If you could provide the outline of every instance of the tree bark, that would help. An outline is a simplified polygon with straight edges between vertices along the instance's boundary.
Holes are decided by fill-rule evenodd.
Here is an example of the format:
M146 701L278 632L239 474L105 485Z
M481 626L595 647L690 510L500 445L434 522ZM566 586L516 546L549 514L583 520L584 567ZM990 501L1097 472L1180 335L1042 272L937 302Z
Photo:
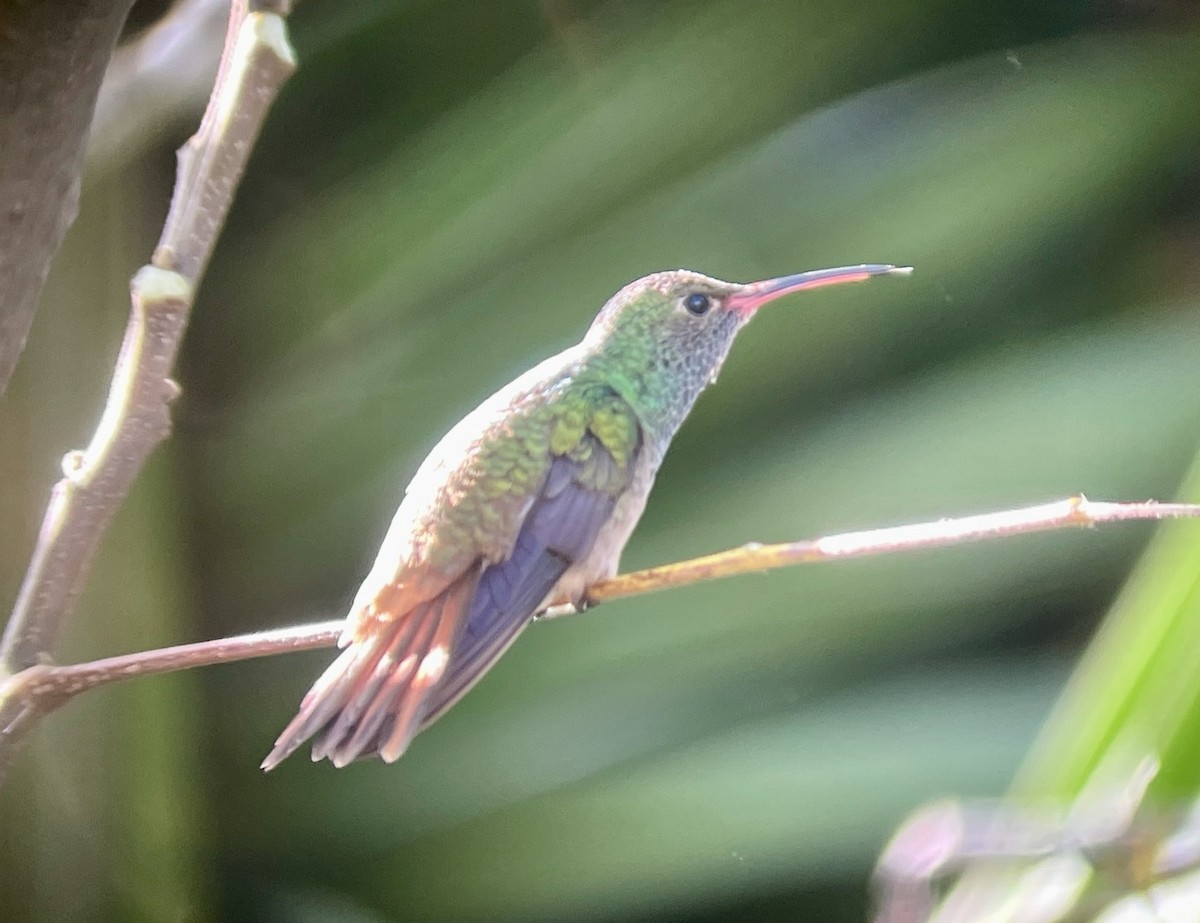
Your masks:
M1 398L23 349L50 264L77 212L83 155L100 83L133 0L0 0L0 394Z

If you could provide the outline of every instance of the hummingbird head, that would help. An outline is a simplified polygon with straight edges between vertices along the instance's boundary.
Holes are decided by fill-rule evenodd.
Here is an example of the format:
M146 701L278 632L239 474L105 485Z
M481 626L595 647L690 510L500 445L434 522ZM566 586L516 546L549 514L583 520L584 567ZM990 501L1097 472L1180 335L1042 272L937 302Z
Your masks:
M650 422L672 435L706 385L715 380L738 331L764 305L788 294L822 286L861 281L876 275L911 273L911 268L880 264L869 264L805 272L751 283L730 283L686 269L654 273L630 283L613 296L600 311L584 339L583 346L599 357L627 387L627 396Z

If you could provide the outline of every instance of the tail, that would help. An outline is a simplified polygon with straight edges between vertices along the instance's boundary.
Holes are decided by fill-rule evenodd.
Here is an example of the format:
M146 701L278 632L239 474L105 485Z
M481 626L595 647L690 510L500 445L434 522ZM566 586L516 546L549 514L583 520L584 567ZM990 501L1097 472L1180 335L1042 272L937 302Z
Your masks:
M339 769L358 758L377 754L388 763L399 759L421 726L430 695L444 675L454 645L461 630L477 579L462 575L439 594L396 618L374 618L367 629L356 632L340 655L313 685L302 701L297 715L281 734L260 767L269 772L310 738L315 738L312 753L314 762L327 757Z

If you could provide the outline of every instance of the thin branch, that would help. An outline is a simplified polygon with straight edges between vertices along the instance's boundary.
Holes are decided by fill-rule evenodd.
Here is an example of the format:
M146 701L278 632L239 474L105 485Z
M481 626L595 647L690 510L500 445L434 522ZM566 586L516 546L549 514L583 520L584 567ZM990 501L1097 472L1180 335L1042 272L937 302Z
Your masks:
M152 450L170 434L169 403L179 391L170 376L196 291L266 113L296 63L278 13L247 12L247 0L235 0L218 75L200 128L180 150L178 176L171 207L151 263L134 276L131 287L132 309L103 416L87 450L68 453L63 462L64 477L54 488L30 565L0 646L0 676L16 674L43 662L54 648L86 580L92 558L109 523ZM29 725L30 710L0 699L0 781L11 763L19 733Z
M133 307L105 410L87 451L70 452L63 458L63 479L55 486L34 553L0 649L5 668L11 671L35 664L54 647L85 578L92 555L118 503L126 495L146 455L170 430L167 402L173 397L169 376L190 303L190 288L181 276L146 266L139 274L133 289Z
M1200 504L1090 502L1081 495L1064 500L1007 511L833 535L807 541L770 545L750 544L716 554L620 575L591 587L588 605L722 578L807 563L947 546L994 538L1121 521L1200 517ZM36 665L0 684L0 713L18 702L21 708L15 720L56 709L75 695L95 687L136 677L336 645L343 626L341 619L290 628L272 630L113 657L75 665ZM561 607L542 614L540 620L576 613L572 607Z
M91 688L141 676L172 672L213 664L233 662L295 651L332 647L337 641L344 627L344 620L330 621L174 646L161 649L111 657L74 665L39 664L25 670L0 687L0 703L21 698L26 705L42 713L55 709L72 697Z
M799 564L948 546L987 539L1076 527L1089 527L1108 522L1200 517L1200 504L1090 501L1082 494L1059 501L998 512L838 534L812 540L768 545L753 543L719 553L623 575L593 587L588 593L588 605L740 574L758 572ZM544 614L541 618L553 618L576 613L573 607L559 607Z

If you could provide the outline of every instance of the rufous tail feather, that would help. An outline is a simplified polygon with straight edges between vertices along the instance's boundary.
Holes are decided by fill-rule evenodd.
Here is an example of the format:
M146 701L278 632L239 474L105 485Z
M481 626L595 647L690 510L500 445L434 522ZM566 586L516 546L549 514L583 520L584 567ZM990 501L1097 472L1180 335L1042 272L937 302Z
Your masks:
M298 713L280 735L261 768L271 770L311 738L315 738L312 753L313 761L327 758L339 768L359 758L376 754L389 763L399 758L420 728L430 695L443 676L464 621L466 610L477 582L477 575L462 575L439 594L395 619L375 619L370 631L359 633L313 685L302 701Z

